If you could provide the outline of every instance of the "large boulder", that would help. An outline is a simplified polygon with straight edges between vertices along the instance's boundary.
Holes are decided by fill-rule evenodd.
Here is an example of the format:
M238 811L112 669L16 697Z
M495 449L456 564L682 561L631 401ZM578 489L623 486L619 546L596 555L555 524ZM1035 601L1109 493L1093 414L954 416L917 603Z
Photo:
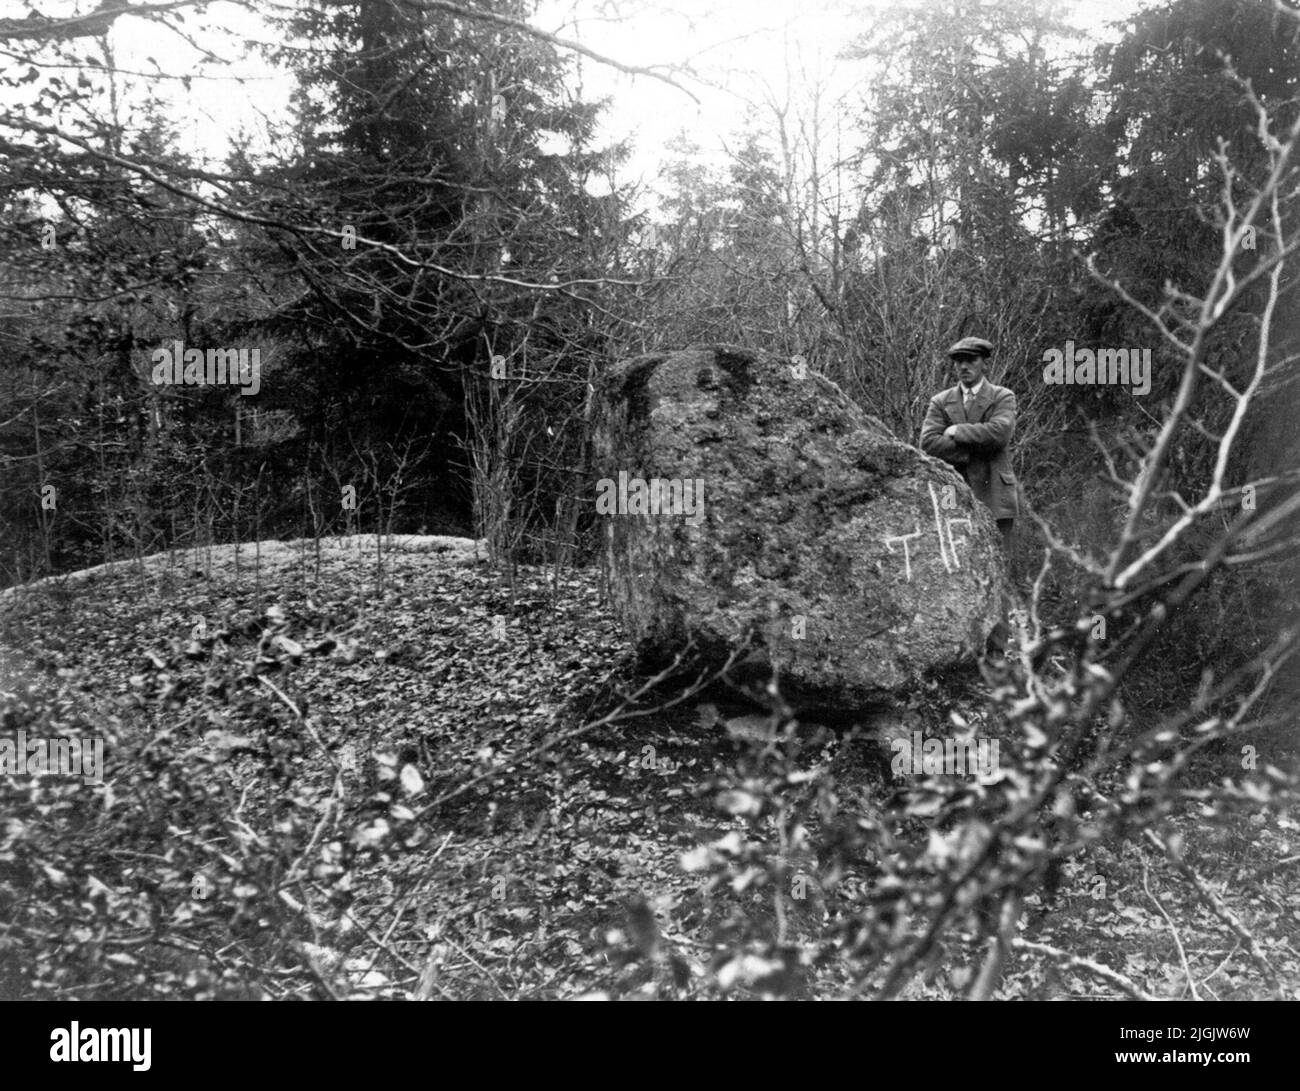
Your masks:
M714 661L747 642L751 650L734 675L762 678L775 667L784 696L793 702L859 708L887 700L928 672L976 655L1000 615L1004 569L994 520L952 468L893 436L887 427L851 401L838 386L789 359L735 346L712 345L630 359L611 368L600 392L594 438L598 485L595 505L603 529L612 602L645 657L661 661L691 640Z

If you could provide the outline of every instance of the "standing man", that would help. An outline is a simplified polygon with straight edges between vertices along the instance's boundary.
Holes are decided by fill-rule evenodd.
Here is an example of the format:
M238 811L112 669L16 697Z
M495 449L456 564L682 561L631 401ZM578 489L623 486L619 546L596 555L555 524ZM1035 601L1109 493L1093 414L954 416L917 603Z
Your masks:
M1009 552L1013 522L1018 513L1017 483L1010 466L1009 445L1015 427L1017 403L1012 390L992 384L984 378L985 365L994 345L979 337L965 337L947 350L960 383L935 395L929 403L920 438L921 449L956 466L978 499L990 508L1002 535L1004 552Z

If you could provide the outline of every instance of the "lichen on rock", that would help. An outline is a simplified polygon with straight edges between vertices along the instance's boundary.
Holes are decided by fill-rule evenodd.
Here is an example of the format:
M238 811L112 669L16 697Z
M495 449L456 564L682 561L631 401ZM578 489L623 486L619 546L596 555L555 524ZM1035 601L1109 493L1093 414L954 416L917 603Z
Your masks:
M719 659L749 639L754 649L743 668L754 675L777 670L785 694L827 704L870 704L897 694L928 671L974 657L999 616L1004 576L997 530L990 515L951 468L899 439L828 380L769 353L723 344L628 359L609 370L600 392L594 441L605 557L614 609L646 657L664 659L693 639L707 659Z

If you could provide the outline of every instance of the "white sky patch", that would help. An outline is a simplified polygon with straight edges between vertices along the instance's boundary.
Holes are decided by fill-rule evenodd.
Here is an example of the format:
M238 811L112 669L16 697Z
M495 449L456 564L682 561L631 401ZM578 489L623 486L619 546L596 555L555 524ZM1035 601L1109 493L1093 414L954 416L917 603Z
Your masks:
M267 144L269 128L287 123L289 98L295 84L292 75L269 65L251 43L276 42L275 35L258 14L236 4L213 3L202 16L187 12L185 20L170 30L151 18L124 17L117 19L109 38L117 68L148 75L161 72L170 77L191 76L189 88L178 78L123 77L139 88L147 88L167 103L184 150L217 165L227 153L232 139L242 131L254 138L254 147ZM77 51L90 48L96 56L99 48L82 38ZM84 2L73 6L63 4L60 8L87 7ZM54 14L56 7L50 4L47 14Z
M655 6L619 24L585 18L582 11L598 9L599 3L562 1L541 7L533 22L548 29L560 23L544 19L548 8L573 10L579 22L567 32L595 50L629 64L688 67L693 74L674 73L674 77L698 97L697 104L685 92L645 76L632 76L582 57L582 84L589 98L612 97L601 131L611 141L631 136L636 147L630 175L653 178L669 141L683 132L721 164L744 121L748 104L799 95L800 87L853 67L852 62L836 62L835 55L863 25L861 16L851 16L849 3L825 0L796 9L788 0L703 0L678 4L676 10ZM841 90L847 90L847 80L841 75Z
M898 8L896 0L807 0L797 5L789 0L682 0L672 3L616 4L627 15L619 20L602 13L610 6L597 0L544 0L531 20L535 26L576 39L596 51L633 66L670 66L689 70L672 74L700 100L647 76L631 75L583 57L578 58L580 84L587 99L611 97L599 132L608 142L631 138L634 152L617 180L647 185L654 192L671 142L683 133L701 148L698 160L720 170L728 164L749 112L758 111L759 129L775 143L782 114L786 120L788 142L807 152L813 141L814 91L821 94L815 125L820 154L834 156L852 137L865 83L871 78L870 63L838 56L857 36L870 29L879 13ZM1138 0L1077 0L1065 18L1098 42L1116 36L1105 24L1130 17L1142 6ZM589 184L592 192L608 192L608 184Z
M821 94L816 139L834 144L851 136L862 89L871 74L866 62L842 60L837 55L882 12L897 5L897 0L811 0L797 6L788 0L543 0L529 20L537 28L578 40L590 48L628 64L673 66L675 78L699 98L645 76L633 76L578 55L573 82L585 99L611 98L599 131L599 143L631 139L634 153L615 181L655 186L671 140L683 134L700 147L699 160L720 169L727 163L749 111L758 110L760 131L776 143L784 114L788 140L814 142L808 131L815 91ZM235 4L213 3L204 15L189 14L171 30L143 17L119 17L109 37L117 67L127 71L192 77L188 87L178 78L155 80L122 75L122 85L149 89L167 103L184 149L216 166L238 133L248 133L255 149L265 147L273 130L286 124L293 77L270 67L248 43L276 40L259 15ZM1068 19L1098 39L1114 36L1103 27L1108 20L1129 18L1140 6L1138 0L1077 0ZM87 8L85 0L42 5L47 16L71 14ZM542 150L556 155L568 150L563 137L543 138ZM74 48L83 56L99 50L94 40L79 39ZM610 180L594 178L587 185L592 193L609 192ZM200 47L226 62L205 64ZM106 77L96 76L101 97ZM130 124L130 110L120 114Z

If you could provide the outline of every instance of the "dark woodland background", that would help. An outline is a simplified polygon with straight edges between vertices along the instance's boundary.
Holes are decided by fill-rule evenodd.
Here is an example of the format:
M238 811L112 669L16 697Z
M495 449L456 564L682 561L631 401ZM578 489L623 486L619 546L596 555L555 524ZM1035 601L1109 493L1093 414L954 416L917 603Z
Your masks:
M941 348L973 331L999 346L992 375L1021 399L1015 465L1032 504L1068 541L1100 547L1114 535L1120 500L1102 475L1109 455L1124 473L1155 429L1182 370L1142 317L1085 270L1082 254L1146 305L1157 306L1167 281L1196 294L1217 265L1218 135L1226 133L1242 187L1259 182L1267 163L1249 139L1256 112L1223 69L1225 55L1284 126L1295 109L1300 63L1293 29L1279 25L1270 0L1183 0L1142 13L1113 46L1051 60L1044 42L1071 38L1050 4L1009 3L994 9L935 3L869 27L844 50L886 63L852 118L864 185L832 201L824 177L795 178L789 137L757 109L725 173L704 170L686 141L674 150L671 198L658 221L633 213L636 192L588 193L627 152L591 142L601 105L572 97L572 53L484 20L450 18L416 3L319 3L283 23L284 40L308 45L266 49L266 63L291 68L299 89L274 151L254 155L235 138L222 171L200 169L181 155L163 107L121 114L106 41L74 27L58 48L63 64L13 62L50 46L53 35L11 38L2 81L31 103L0 114L0 252L3 258L0 378L0 578L6 584L181 545L368 531L486 536L498 557L538 562L589 558L595 538L587 438L593 385L613 358L661 347L725 340L803 356L913 443L928 395L949 383ZM1203 661L1227 662L1251 648L1279 596L1224 580L1213 610L1182 629L1167 662L1194 682ZM1044 386L1041 353L1064 342L1152 348L1153 391L1141 399L1122 387ZM262 391L150 385L150 353L178 338L190 346L260 348ZM1252 411L1237 473L1249 480L1296 463L1296 384L1288 383ZM1252 364L1257 321L1248 300L1214 330L1207 356L1233 376ZM1217 450L1209 439L1176 452L1171 488L1202 486ZM1283 354L1298 336L1294 285L1288 283L1274 338ZM1207 393L1206 427L1217 432L1230 408ZM529 5L497 2L481 9L523 19ZM355 511L339 503L345 485L356 489ZM1031 564L1038 548L1027 533L1019 546ZM568 151L542 152L558 133ZM685 94L665 84L665 106Z
M1020 399L1013 463L1029 506L1017 527L1011 569L1044 623L1019 676L915 694L909 714L942 732L996 704L1016 775L988 794L953 784L891 810L821 782L814 800L795 753L734 755L710 705L642 722L652 755L690 735L736 823L783 822L779 852L708 856L709 866L783 890L814 826L828 891L856 866L876 884L832 941L864 970L844 988L889 997L948 954L942 940L966 914L985 968L951 987L991 996L1014 944L1136 996L1112 971L1017 936L1023 897L1112 836L1122 850L1151 845L1233 948L1171 953L1151 957L1194 994L1243 950L1262 976L1229 984L1241 996L1294 991L1295 945L1280 976L1223 899L1248 892L1281 952L1295 937L1290 879L1297 671L1300 288L1296 279L1300 21L1272 0L1180 0L1146 7L1099 47L1049 2L936 0L868 15L841 49L865 74L848 106L807 85L798 108L755 101L724 168L685 134L668 150L662 201L623 181L632 149L599 142L602 103L581 98L580 66L601 62L537 26L524 0L332 2L259 9L274 32L252 49L296 81L292 108L265 142L231 132L222 164L188 159L163 84L200 75L123 72L107 35L117 19L154 19L162 43L204 14L198 0L134 10L108 0L91 14L0 17L0 588L181 547L364 534L439 534L486 539L491 569L387 579L377 549L375 597L353 602L266 607L261 581L218 630L213 598L144 603L144 592L34 595L11 618L12 638L52 677L87 650L122 660L117 697L161 734L123 727L121 780L145 802L107 833L89 801L56 813L26 797L31 831L48 819L58 838L14 848L0 903L60 969L34 986L22 956L0 992L109 990L106 946L73 965L62 921L97 918L101 863L113 860L142 922L169 896L190 915L192 880L227 837L257 863L222 874L221 918L178 917L226 987L273 995L348 995L319 959L322 929L283 880L315 868L331 912L349 912L353 864L382 841L373 823L429 835L392 784L439 790L423 808L458 834L438 881L477 961L522 950L509 913L541 913L536 963L568 976L579 952L603 975L604 912L628 891L587 867L591 903L549 932L575 881L567 872L598 780L578 775L605 726L622 777L640 688L612 713L619 672L611 614L590 577L600 548L590 436L602 375L620 357L703 342L732 342L803 359L912 443L931 395L954 382L943 349L966 334L997 345L988 376ZM261 352L261 389L153 385L151 354L173 344ZM1043 352L1065 345L1151 349L1152 387L1045 385ZM761 948L786 994L802 971L778 894L775 925L749 905L727 920L733 983ZM201 732L247 763L268 834L254 852L229 826L235 805L201 745ZM425 947L396 898L373 918L387 972L431 996ZM1196 825L1232 813L1243 848L1205 850L1222 897L1196 875L1162 822L1178 804ZM671 996L702 976L666 954L644 901L632 900L627 944ZM388 764L352 794L310 717L338 715L337 737ZM493 852L509 867L556 866L524 884L530 907L483 893ZM1251 808L1276 810L1275 861L1242 879L1258 830ZM643 72L669 112L689 103L690 71ZM693 813L658 830L666 859L709 835ZM452 994L559 995L556 982L483 981ZM139 833L133 852L168 853L166 881L113 855ZM285 790L309 752L320 759L311 807ZM362 831L323 863L325 817ZM1146 908L1148 867L1126 858L1125 896ZM831 113L848 134L834 163L819 157ZM175 712L187 701L192 750L173 756ZM8 725L42 722L41 679ZM722 914L718 899L678 915L685 933ZM385 678L405 664L428 692L417 699ZM181 851L171 815L182 805L198 813ZM130 959L151 942L144 924L121 941ZM540 759L558 736L575 748L552 768ZM187 968L156 989L202 991ZM1110 917L1098 926L1118 959L1125 944ZM1241 763L1246 730L1268 764ZM367 856L373 896L392 876ZM316 680L300 694L285 680L296 669ZM255 937L228 956L235 925Z

